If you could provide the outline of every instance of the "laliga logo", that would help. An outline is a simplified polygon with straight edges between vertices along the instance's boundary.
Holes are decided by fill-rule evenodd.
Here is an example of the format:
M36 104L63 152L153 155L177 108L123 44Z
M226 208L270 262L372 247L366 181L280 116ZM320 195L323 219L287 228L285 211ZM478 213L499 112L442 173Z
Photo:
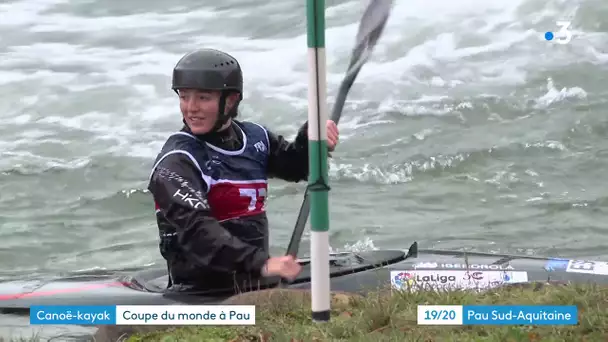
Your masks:
M413 278L412 274L405 272L400 272L393 279L395 283L398 287L410 286L414 284L415 280Z
M545 39L548 41L554 40L557 44L568 44L571 40L573 35L571 31L569 30L571 23L570 21L557 21L556 24L559 28L557 35L553 32L549 31L545 33ZM555 41L554 38L558 38Z

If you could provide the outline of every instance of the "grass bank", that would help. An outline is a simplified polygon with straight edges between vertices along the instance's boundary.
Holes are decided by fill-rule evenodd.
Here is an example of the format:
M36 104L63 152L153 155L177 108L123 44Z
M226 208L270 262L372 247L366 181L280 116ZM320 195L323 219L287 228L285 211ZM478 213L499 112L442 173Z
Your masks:
M511 286L479 293L465 292L426 292L410 293L382 290L363 297L340 294L333 294L333 317L329 324L314 324L310 318L310 293L306 291L288 290L273 290L262 293L246 294L234 297L230 304L257 304L256 325L247 327L182 327L132 335L126 341L132 342L207 341L277 341L281 342L296 341L393 341L397 342L416 341L556 341L608 341L608 288L593 284L576 285L548 284L537 283ZM579 309L579 324L574 326L416 326L416 309L418 304L515 304L577 305Z

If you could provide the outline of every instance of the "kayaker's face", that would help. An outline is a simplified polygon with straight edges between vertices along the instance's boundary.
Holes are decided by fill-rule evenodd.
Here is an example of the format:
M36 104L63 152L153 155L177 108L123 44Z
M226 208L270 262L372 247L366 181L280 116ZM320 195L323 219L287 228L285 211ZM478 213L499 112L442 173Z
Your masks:
M180 109L186 123L194 134L203 134L207 133L213 128L218 117L220 92L216 91L204 91L193 89L179 89ZM225 113L234 105L234 96L229 96L226 101Z

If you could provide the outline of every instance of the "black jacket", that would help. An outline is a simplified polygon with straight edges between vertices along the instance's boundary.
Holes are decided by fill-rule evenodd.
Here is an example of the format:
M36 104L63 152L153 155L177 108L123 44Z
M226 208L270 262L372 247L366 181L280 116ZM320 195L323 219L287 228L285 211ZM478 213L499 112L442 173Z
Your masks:
M160 246L161 253L167 261L172 284L193 285L197 287L213 288L233 286L236 273L256 278L260 276L261 269L269 257L268 244L268 221L265 213L222 222L221 224L212 216L205 195L207 189L199 171L188 157L179 153L164 157L151 176L148 188L154 197L159 232L161 237ZM269 152L267 172L268 178L279 178L287 181L298 182L308 177L308 149L307 124L303 124L293 142L289 142L282 136L268 131L269 141ZM184 192L184 181L189 184L186 188L190 195L186 197L173 196L177 190Z

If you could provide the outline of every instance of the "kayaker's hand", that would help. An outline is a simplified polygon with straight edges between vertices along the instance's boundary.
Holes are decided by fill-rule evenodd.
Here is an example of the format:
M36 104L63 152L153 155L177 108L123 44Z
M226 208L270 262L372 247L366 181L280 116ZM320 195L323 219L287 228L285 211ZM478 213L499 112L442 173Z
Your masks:
M271 276L279 276L289 281L293 281L301 271L302 267L292 256L282 256L280 257L272 257L268 259L262 271L262 275L266 277Z

